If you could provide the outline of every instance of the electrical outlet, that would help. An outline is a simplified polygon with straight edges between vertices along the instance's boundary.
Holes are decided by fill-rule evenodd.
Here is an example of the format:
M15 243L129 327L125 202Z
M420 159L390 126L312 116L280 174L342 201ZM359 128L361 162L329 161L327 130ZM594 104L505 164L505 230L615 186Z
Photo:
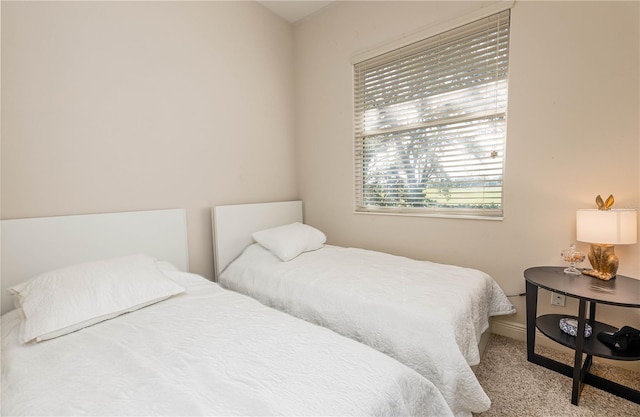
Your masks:
M565 307L565 295L561 294L553 293L551 295L551 303L552 305L561 306Z

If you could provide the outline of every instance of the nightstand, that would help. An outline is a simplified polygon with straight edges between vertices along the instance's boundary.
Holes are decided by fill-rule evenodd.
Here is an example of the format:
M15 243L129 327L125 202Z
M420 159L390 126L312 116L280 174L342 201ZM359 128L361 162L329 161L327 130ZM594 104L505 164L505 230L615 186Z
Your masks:
M640 308L640 280L619 275L614 279L606 281L584 275L572 275L563 273L564 267L531 267L524 272L526 283L527 357L528 361L542 366L573 378L572 404L577 405L582 388L585 383L640 404L640 391L622 385L589 373L593 356L618 360L635 361L640 360L640 352L625 352L612 349L598 340L597 333L604 331L617 331L615 327L596 321L596 307L597 303L629 308ZM578 316L571 316L555 314L537 316L537 301L539 287L580 300ZM535 342L536 328L552 340L575 350L575 355L573 367L535 353ZM564 317L572 317L578 320L578 336L571 336L559 329L559 320ZM587 321L594 330L590 338L584 338L584 328ZM589 318L586 317L587 301L589 305ZM583 354L587 355L583 363Z

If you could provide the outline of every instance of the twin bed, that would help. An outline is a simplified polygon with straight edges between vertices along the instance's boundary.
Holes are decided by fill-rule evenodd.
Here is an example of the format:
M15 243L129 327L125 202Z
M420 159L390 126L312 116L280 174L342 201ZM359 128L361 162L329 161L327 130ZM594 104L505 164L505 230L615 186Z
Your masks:
M363 249L339 247L324 244L326 238L321 231L302 224L302 201L276 203L219 206L212 209L217 280L223 287L251 296L264 304L305 320L331 329L344 336L364 343L412 368L436 385L455 415L469 415L488 410L490 401L474 375L472 366L477 365L491 316L511 314L516 311L501 289L491 277L478 270L411 259Z
M333 247L321 243L322 249L304 252L285 262L273 258L273 253L259 246L256 259L252 254L252 233L302 220L301 202L218 207L213 210L215 260L221 286L188 272L185 210L171 210L2 221L2 415L469 415L490 405L469 367L480 359L477 344L491 314L506 314L513 309L492 279L456 276L455 281L482 281L480 292L496 294L470 298L471 308L450 314L443 304L428 313L438 320L423 320L411 278L403 277L406 282L378 283L403 288L398 318L393 308L400 300L390 294L382 304L373 287L359 288L355 278L347 278L342 286L318 280L314 286L299 287L289 282L297 273L290 270L284 278L270 278L255 270L252 282L246 276L255 260L266 273L282 264L293 265L312 255L335 256ZM363 310L381 325L378 339L367 336L372 322L356 323L357 334L350 334L353 319ZM5 297L9 288L20 304L13 310L13 300ZM271 247L286 258L291 247ZM269 295L273 286L287 288L281 295ZM361 251L365 264L378 261ZM440 296L450 290L434 282ZM404 349L411 361L395 354ZM157 291L152 300L139 299ZM326 263L328 258L320 258L309 262ZM314 302L324 299L325 310ZM341 319L344 329L334 328ZM302 269L299 275L309 281Z

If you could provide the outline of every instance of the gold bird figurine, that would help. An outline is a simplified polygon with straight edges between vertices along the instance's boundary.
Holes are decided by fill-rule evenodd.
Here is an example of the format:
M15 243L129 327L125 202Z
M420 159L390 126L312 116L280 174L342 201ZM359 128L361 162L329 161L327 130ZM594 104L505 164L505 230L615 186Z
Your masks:
M612 206L614 203L614 199L613 195L610 195L605 202L599 194L596 198L596 203L598 207L599 210L610 210Z

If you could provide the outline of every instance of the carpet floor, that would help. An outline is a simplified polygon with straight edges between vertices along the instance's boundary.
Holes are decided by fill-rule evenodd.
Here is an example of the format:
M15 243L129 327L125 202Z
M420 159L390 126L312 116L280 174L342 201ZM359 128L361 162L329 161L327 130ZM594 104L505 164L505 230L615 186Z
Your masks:
M640 417L640 405L587 385L583 388L578 407L571 404L572 379L527 361L526 343L497 335L491 336L481 362L475 371L478 379L493 403L488 411L474 415L478 417L519 416L598 417L602 416L631 417ZM640 391L640 373L595 362L590 369L592 373ZM573 364L573 358L571 354L536 345L536 353L546 356L567 364Z

